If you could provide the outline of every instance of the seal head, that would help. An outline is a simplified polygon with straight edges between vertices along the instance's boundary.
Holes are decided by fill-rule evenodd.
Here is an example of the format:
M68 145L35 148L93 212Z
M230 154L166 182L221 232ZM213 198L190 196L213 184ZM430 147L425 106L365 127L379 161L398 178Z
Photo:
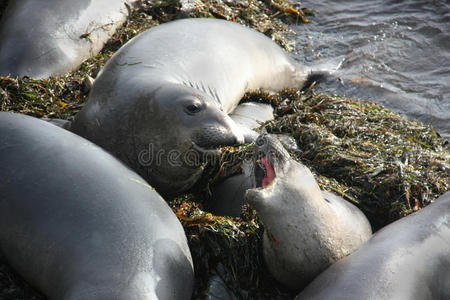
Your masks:
M218 109L216 101L209 95L197 89L178 84L161 83L156 89L144 89L143 78L134 78L135 82L128 85L133 86L139 85L140 92L120 96L124 96L122 103L116 103L116 108L102 112L99 105L91 105L81 112L71 126L71 130L101 145L107 150L114 153L120 159L146 179L162 194L166 196L171 196L182 190L186 190L194 184L201 175L205 162L218 153L217 149L223 146L241 144L245 141L242 132L226 113ZM97 93L104 93L98 90L94 90L91 97L95 98ZM135 104L130 107L130 102Z

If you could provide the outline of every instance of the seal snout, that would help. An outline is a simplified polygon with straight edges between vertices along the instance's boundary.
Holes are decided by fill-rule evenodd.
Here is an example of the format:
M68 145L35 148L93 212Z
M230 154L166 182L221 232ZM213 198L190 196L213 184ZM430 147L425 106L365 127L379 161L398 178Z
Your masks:
M207 126L209 127L204 127L194 133L193 140L196 145L202 148L210 150L211 149L216 149L227 146L238 146L244 144L244 135L237 133L229 128L222 126Z

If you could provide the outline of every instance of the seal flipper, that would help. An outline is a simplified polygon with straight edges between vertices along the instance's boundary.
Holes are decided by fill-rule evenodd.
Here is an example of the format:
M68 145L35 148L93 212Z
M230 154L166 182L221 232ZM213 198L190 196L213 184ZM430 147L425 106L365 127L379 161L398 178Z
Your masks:
M324 83L328 85L331 82L335 82L339 81L339 76L334 75L340 68L344 61L343 57L334 59L327 60L319 64L312 66L309 72L306 77L306 79L302 85L301 91L306 90L313 88L317 84Z
M240 127L244 135L245 143L250 143L256 140L259 135L260 134L253 130L261 126L260 124L270 120L274 120L273 109L270 105L261 103L247 102L248 103L243 103L237 106L234 111L230 115L231 119Z
M311 89L312 88L318 83L326 82L330 78L331 74L329 72L323 71L312 71L312 72L308 74L308 76L301 89L302 91Z

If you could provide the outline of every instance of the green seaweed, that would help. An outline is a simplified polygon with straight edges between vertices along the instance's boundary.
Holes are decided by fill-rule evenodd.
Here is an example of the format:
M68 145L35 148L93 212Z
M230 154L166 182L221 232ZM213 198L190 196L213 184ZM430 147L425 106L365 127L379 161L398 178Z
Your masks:
M375 230L380 228L431 203L433 199L449 190L450 182L450 156L448 152L448 142L439 137L432 127L416 121L408 120L376 103L335 96L290 90L270 95L263 92L248 93L242 101L255 101L273 104L277 114L275 120L263 124L261 128L272 134L285 134L294 137L299 149L289 149L290 155L310 168L322 189L332 191L356 205L366 214ZM290 291L270 279L266 272L260 254L247 256L246 250L257 254L264 225L259 224L255 212L246 207L241 218L230 219L239 225L241 221L250 222L254 229L239 239L243 245L238 243L227 249L226 226L218 222L210 222L206 225L193 231L186 230L196 264L196 269L218 273L217 268L227 270L228 274L233 274L233 278L226 281L229 287L241 298L277 297L281 299L288 299L293 296ZM207 170L202 186L196 187L198 194L189 197L189 203L200 203L209 197L203 192L211 184L241 171L236 166L253 151L251 145L238 148L225 148L219 161L213 161ZM213 263L204 254L214 252L211 248L211 233L204 235L204 231L213 231L216 245L218 236L222 238L222 250L226 248L236 261L231 261L225 256L214 256ZM245 283L249 276L253 279L251 287ZM247 266L247 270L235 271L241 265ZM198 278L197 284L205 284L205 278ZM188 204L195 206L198 211L199 204ZM190 222L183 220L185 227ZM249 247L248 243L253 243L254 248ZM241 248L244 244L248 248Z

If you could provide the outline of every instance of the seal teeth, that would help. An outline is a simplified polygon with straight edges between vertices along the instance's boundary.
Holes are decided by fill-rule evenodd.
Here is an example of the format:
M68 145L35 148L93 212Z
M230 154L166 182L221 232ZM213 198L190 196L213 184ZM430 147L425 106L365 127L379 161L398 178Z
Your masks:
M264 172L264 176L267 176L267 169L265 165L263 164L261 160L258 160L257 162L259 166L263 171Z
M266 172L265 167L261 160L259 159L255 161L254 170L255 187L258 188L262 187L262 183L264 179L266 176Z

